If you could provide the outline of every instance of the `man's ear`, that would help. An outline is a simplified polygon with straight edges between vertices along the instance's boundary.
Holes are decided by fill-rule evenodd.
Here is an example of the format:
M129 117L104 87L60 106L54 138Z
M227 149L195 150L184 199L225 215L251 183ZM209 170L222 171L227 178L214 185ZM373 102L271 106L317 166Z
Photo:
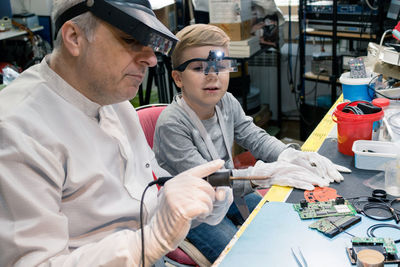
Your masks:
M65 22L61 29L61 32L63 40L63 44L67 51L73 56L78 56L80 53L80 48L84 39L84 37L83 33L77 25L71 21L66 21L68 22Z
M181 72L177 71L178 70L173 70L171 74L171 75L174 80L177 87L182 88L183 84L182 86Z

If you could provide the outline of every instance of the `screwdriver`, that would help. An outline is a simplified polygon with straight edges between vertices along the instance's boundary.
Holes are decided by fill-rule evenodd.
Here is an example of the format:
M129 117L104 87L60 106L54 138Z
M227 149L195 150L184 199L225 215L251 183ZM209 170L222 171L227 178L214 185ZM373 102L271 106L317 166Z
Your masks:
M220 170L208 176L203 178L213 186L227 186L232 187L233 183L233 181L238 180L265 180L271 178L270 176L235 176L237 177L232 176L232 171L230 170ZM162 186L169 180L174 177L169 176L167 177L161 177L156 180L149 183L149 186L155 184Z

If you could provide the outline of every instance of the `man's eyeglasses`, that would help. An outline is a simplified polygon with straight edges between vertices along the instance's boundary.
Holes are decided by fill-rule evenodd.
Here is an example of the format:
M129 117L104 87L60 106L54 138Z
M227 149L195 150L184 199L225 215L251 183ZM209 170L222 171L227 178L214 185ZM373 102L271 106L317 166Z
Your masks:
M218 75L219 73L236 72L237 70L237 63L236 59L224 56L224 52L220 51L215 51L211 50L207 58L195 58L188 60L181 64L174 69L182 72L188 69L197 72L201 72L207 75L210 73L215 73Z

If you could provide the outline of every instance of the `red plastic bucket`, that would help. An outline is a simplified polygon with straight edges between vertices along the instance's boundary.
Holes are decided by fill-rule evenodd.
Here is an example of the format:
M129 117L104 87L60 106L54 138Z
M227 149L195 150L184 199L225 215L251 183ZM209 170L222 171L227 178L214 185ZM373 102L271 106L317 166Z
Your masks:
M333 113L332 118L337 124L337 131L338 149L341 153L352 156L354 155L352 148L353 142L357 140L371 140L372 135L373 123L382 119L384 115L383 111L371 114L358 115L351 113L342 112L342 110L348 103L342 103L338 105ZM349 105L356 106L359 102L353 102Z

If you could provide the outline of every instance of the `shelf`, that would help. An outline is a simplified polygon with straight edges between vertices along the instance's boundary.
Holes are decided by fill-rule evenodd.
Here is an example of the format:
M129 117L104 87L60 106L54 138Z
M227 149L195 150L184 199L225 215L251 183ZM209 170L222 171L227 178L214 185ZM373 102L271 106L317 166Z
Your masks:
M4 32L0 32L0 40L3 40L19 36L27 34L27 31L23 31L18 29L12 29ZM29 29L33 32L39 31L43 29L45 27L41 26L36 27L31 29Z
M379 5L378 11L379 15L373 23L375 26L370 29L375 31L349 32L344 32L345 28L339 28L342 24L338 26L339 11L338 4L339 0L330 1L332 6L330 10L332 19L329 23L321 24L325 26L330 25L330 27L322 28L318 28L316 24L308 24L307 13L317 16L319 13L315 10L311 10L307 7L312 4L313 0L299 0L298 15L300 19L299 25L299 66L301 79L298 86L300 93L300 112L302 116L300 116L300 128L301 140L305 140L304 137L315 128L311 125L305 115L312 111L318 113L314 108L309 111L305 92L306 88L306 81L314 81L330 85L330 95L331 105L334 104L337 98L337 90L341 85L339 80L340 74L339 72L338 45L341 40L349 40L349 50L352 50L357 41L376 42L383 32L384 20L385 16L384 11L384 1L378 1ZM307 37L319 37L329 39L332 49L331 75L318 75L306 70L306 47L308 43Z
M355 39L367 40L376 39L376 34L374 34L362 33L364 34L345 32L337 32L337 34L336 36L340 38ZM309 28L305 30L305 33L306 35L322 37L332 37L333 35L332 31L326 31L316 30Z
M321 82L328 83L330 83L330 76L323 75L319 75L319 76L311 72L307 72L305 73L304 74L304 78L307 80L313 80L313 81L317 80ZM340 85L339 79L338 81L337 79L337 84Z

